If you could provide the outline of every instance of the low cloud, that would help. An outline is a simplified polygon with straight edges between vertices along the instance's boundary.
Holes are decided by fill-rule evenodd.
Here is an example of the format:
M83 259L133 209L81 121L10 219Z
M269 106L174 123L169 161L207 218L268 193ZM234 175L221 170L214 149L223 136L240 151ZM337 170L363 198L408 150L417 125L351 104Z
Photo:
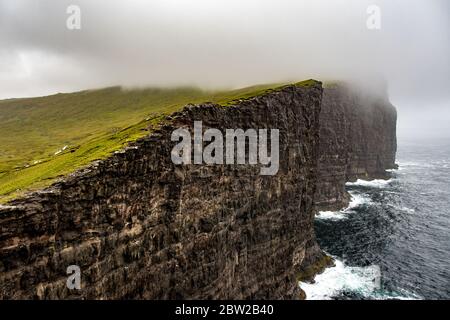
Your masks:
M134 0L130 1L46 0L0 0L0 98L41 95L114 85L137 86L157 86L189 85L211 88L237 87L255 84L308 78L331 79L356 79L360 81L373 76L384 78L388 83L391 98L400 111L411 113L407 121L418 121L424 106L437 106L440 111L450 102L448 89L450 84L449 5L446 0L401 0L397 1L335 0L296 1L282 0L229 0L225 1L195 0ZM81 30L66 29L67 7L73 3L81 8ZM381 11L381 29L369 30L366 25L368 5L377 5Z

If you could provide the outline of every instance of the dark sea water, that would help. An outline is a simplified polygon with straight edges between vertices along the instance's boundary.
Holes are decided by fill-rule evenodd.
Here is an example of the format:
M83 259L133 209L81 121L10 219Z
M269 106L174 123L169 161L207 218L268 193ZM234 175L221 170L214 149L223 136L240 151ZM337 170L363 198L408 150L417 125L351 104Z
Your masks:
M360 181L346 186L352 195L350 207L338 213L322 212L316 220L316 231L319 243L324 250L336 258L336 266L317 276L315 284L300 284L310 299L450 299L450 140L428 141L399 141L397 160L400 169L392 171L392 179L388 181L375 180L371 182Z

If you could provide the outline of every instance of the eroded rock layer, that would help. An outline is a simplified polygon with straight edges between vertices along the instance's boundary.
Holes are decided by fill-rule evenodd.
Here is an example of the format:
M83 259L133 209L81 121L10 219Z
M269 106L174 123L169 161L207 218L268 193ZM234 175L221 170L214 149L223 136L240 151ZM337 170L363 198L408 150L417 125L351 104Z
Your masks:
M291 86L225 107L211 104L190 106L166 119L159 129L124 150L67 177L44 190L14 201L0 208L0 298L5 299L236 299L297 299L302 295L295 278L309 279L330 261L322 253L315 239L313 227L314 215L317 210L336 210L347 205L349 197L345 190L345 181L358 179L386 178L386 169L395 167L396 136L396 111L385 97L363 94L342 85L323 90L319 82L309 87ZM258 165L173 165L170 155L174 144L170 138L172 131L180 127L192 129L194 120L202 120L204 129L280 129L280 168L275 176L262 176ZM66 270L72 264L81 268L81 290L69 290L66 285L67 277Z
M90 299L155 299L220 298L229 299L298 298L300 293L296 280L296 273L305 262L309 264L323 257L314 239L313 222L313 202L316 180L317 155L319 136L319 116L322 93L322 86L318 83L310 87L291 86L225 107L209 104L187 107L167 120L156 132L134 143L125 150L72 175L44 190L15 201L0 209L0 299L50 299L85 298ZM172 130L181 127L192 128L194 120L202 120L204 129L211 127L221 129L276 128L280 130L280 167L276 176L261 176L257 165L173 165L170 155L174 142L169 141ZM68 265L78 265L81 270L81 290L69 290L66 285Z
M369 180L376 179L384 179L388 177L386 169L396 168L395 160L396 150L396 123L397 117L395 108L391 104L383 90L373 90L373 92L343 84L324 89L322 107L320 118L320 138L319 147L317 192L315 198L317 210L330 211L338 210L347 206L349 201L349 196L345 189L345 183L359 179Z

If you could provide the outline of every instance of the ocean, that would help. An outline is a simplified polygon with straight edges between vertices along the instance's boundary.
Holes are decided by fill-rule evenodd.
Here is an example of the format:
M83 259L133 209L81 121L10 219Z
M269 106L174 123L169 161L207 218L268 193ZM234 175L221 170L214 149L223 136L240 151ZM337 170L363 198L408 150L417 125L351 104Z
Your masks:
M392 176L390 180L359 181L347 184L348 190L352 196L352 200L348 208L339 212L322 212L316 217L315 226L318 241L322 249L335 258L335 266L316 276L315 283L300 283L301 287L306 291L307 299L450 299L450 139L426 141L399 141L397 157L398 170L392 170Z

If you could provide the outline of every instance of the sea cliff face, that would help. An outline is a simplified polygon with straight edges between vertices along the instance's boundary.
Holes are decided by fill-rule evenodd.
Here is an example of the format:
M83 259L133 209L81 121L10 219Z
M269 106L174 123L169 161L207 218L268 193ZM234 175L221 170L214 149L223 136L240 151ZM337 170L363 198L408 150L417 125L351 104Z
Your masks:
M15 201L0 209L0 299L45 299L189 299L193 298L240 299L297 299L301 293L296 280L296 273L304 262L312 263L323 256L315 242L313 227L313 200L316 181L317 149L319 138L319 119L322 91L320 82L308 87L291 86L225 107L211 104L190 106L168 118L156 132L132 144L127 149L72 175L44 190ZM171 160L171 133L178 127L192 128L194 120L202 120L204 128L213 127L223 131L229 128L275 128L280 130L280 162L278 174L272 176L262 176L257 165L174 165ZM78 265L81 270L81 290L69 290L66 286L68 265Z
M7 299L296 299L302 296L296 280L300 273L309 277L329 262L316 243L313 226L316 209L342 207L349 200L344 187L347 179L385 177L385 169L395 166L395 109L384 100L366 100L343 88L326 89L324 94L320 82L308 87L291 86L225 107L212 104L192 105L166 119L163 125L147 137L137 141L124 150L71 175L45 189L0 207L0 298ZM280 129L279 172L273 176L262 176L258 165L174 165L171 159L171 133L180 127L192 129L195 120L202 120L204 129ZM81 290L68 290L66 268L75 264L81 268Z
M395 109L388 100L387 94L380 90L372 92L345 84L341 84L324 89L320 119L320 138L318 154L318 171L317 190L315 198L316 210L333 211L341 209L347 206L349 202L349 195L345 190L345 183L359 179L369 180L389 178L386 169L396 168L395 160L396 150L396 127L397 115Z

